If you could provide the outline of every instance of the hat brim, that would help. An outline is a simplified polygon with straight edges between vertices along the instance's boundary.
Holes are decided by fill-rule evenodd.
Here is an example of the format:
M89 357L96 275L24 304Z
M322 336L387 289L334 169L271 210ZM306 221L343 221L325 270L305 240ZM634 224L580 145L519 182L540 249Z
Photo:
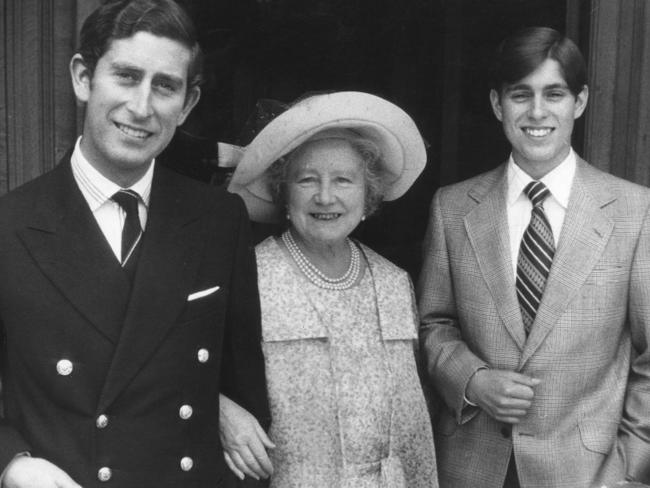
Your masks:
M393 200L404 194L423 170L426 163L426 151L424 142L413 120L399 107L379 97L361 92L339 92L310 97L296 104L270 122L246 148L229 184L230 191L240 194L246 203L252 219L259 222L278 222L282 216L273 202L265 171L276 161L322 131L340 128L351 129L376 143L382 154L382 172L385 176L385 187L384 200Z

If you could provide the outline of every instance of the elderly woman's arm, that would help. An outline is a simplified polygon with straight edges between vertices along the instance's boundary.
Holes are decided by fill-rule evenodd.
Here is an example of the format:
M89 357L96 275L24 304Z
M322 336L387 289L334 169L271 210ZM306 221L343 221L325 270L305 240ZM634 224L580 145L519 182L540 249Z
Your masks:
M273 473L273 467L266 450L275 446L253 415L226 396L220 393L220 434L225 460L230 469L241 479L246 475L256 479L267 478Z

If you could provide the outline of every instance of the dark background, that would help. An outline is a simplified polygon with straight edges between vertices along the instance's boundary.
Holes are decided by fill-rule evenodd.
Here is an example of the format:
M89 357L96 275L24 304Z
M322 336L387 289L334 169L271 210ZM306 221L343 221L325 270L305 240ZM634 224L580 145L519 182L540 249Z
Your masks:
M250 142L239 136L259 97L291 102L308 91L359 90L379 95L402 107L412 116L429 146L427 167L410 191L398 201L385 203L379 213L361 225L354 234L364 242L416 276L420 265L420 248L432 195L438 186L458 181L495 167L507 157L510 149L490 108L485 75L492 52L500 40L518 28L531 25L545 25L566 32L566 2L559 0L346 0L190 0L183 2L197 22L206 59L205 76L200 102L159 162L198 179L223 185L228 172L216 168L218 141L243 144ZM269 226L253 225L257 241L278 229ZM582 127L578 124L576 141L582 141ZM586 43L576 39L583 49Z

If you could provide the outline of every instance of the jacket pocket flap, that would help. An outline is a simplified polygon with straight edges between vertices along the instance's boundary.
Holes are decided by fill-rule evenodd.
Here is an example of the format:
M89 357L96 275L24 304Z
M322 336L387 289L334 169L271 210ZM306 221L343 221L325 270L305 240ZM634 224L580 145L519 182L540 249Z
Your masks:
M582 419L578 425L583 445L589 450L605 454L609 453L616 439L618 428L618 423L606 420L590 419Z

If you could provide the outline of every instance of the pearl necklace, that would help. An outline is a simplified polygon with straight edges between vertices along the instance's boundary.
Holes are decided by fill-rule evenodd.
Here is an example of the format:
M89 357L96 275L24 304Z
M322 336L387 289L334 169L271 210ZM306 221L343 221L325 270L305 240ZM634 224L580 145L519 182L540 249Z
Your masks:
M350 248L351 254L350 263L348 268L344 275L338 278L332 278L327 276L314 265L301 250L294 239L290 231L286 230L282 235L282 240L287 248L292 258L302 272L312 283L321 288L329 290L342 290L350 288L358 279L360 272L360 252L357 246L356 247L349 238L345 238Z

